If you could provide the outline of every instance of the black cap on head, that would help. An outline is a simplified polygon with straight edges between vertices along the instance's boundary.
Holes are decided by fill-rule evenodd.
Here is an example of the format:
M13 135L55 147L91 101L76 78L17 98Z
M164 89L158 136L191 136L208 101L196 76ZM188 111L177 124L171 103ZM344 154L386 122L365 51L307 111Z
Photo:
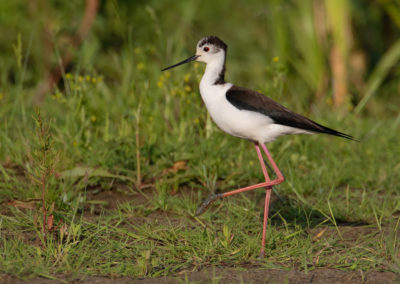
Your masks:
M207 36L200 40L198 46L201 47L206 44L211 44L215 46L224 50L225 51L227 50L227 46L222 40L215 36Z

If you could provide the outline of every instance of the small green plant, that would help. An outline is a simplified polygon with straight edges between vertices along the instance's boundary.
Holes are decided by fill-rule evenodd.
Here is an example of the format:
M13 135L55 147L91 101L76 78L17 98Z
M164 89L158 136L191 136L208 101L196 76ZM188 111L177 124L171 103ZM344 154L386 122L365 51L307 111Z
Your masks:
M226 249L229 247L234 237L234 235L229 227L225 224L223 226L223 231L221 237L221 241L220 241L222 246Z
M28 152L30 162L29 165L28 172L31 179L40 194L42 214L42 222L41 226L43 241L46 242L48 231L53 228L53 217L52 213L54 210L54 201L49 208L47 200L48 187L50 183L50 179L54 177L55 173L55 170L59 160L59 154L54 149L54 142L50 130L50 124L44 120L41 114L40 108L36 108L34 117L36 130L34 145L32 150Z
M136 188L140 190L142 185L141 165L140 148L140 103L135 114L136 121L135 130L136 150Z
M147 273L150 273L151 267L150 261L151 255L151 251L149 250L145 250L140 253L140 257L138 257L137 262L139 272L139 276L140 275L144 276L149 274Z

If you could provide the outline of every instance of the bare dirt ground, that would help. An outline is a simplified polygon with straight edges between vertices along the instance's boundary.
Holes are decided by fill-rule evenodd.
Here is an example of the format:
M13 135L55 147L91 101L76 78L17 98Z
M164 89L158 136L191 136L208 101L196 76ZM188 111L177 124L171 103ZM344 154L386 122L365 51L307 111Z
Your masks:
M349 272L331 269L319 269L311 271L307 273L295 271L247 269L241 268L215 268L214 270L208 269L202 271L182 273L175 277L146 278L144 279L132 279L127 277L121 278L85 277L75 280L69 281L67 276L59 276L64 281L51 280L40 278L32 279L25 281L12 277L6 275L0 276L0 283L9 284L21 284L25 283L38 284L56 284L65 282L70 283L85 283L104 284L115 283L122 284L135 283L152 284L159 283L163 284L176 283L185 283L187 280L196 283L210 283L213 281L219 283L287 283L295 284L300 283L313 283L317 284L336 283L377 283L381 284L390 283L400 283L400 278L392 272L381 272L373 271L369 272L353 271Z

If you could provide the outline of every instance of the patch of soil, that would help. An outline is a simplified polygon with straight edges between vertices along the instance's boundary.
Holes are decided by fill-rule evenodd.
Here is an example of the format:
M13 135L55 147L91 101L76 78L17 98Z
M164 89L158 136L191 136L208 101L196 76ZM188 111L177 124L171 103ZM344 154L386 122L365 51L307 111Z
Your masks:
M289 271L270 269L261 270L249 269L248 270L229 268L216 268L214 269L207 269L202 271L182 273L178 276L174 277L144 278L130 278L126 277L118 278L90 277L84 277L72 281L67 278L60 278L60 280L52 280L40 278L31 279L26 281L8 276L0 276L0 283L9 284L23 284L27 283L38 284L53 284L65 282L70 283L83 283L106 284L112 283L125 284L131 283L150 284L154 284L159 283L164 284L185 282L186 280L197 283L210 283L213 281L220 283L289 283L293 284L308 283L321 284L342 283L381 283L379 284L399 283L400 277L394 273L373 271L366 272L356 271L344 271L333 269L316 269L307 273L298 271Z
M85 206L85 213L89 212L92 214L97 215L101 213L102 209L112 210L117 208L119 204L127 201L131 201L135 204L146 204L147 200L144 196L138 192L134 192L127 186L123 185L119 185L114 188L109 190L105 190L97 188L88 189L86 198L87 202Z
M272 269L264 270L259 269L255 270L223 269L217 269L214 271L210 270L191 273L187 274L190 281L194 281L198 283L209 283L213 278L219 280L218 283L291 283L295 284L300 283L322 283L320 284L332 283L394 283L400 279L396 274L389 272L375 272L377 271L365 272L354 271L350 272L333 269L318 269L308 272L276 270ZM161 282L149 282L147 278L146 281L141 282L137 281L137 283L174 283L169 281Z

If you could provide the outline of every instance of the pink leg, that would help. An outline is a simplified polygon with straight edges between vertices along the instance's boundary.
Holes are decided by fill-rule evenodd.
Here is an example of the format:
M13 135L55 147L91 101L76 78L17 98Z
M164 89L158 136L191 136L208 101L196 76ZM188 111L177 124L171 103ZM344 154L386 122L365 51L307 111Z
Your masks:
M266 196L264 210L263 233L262 238L262 242L260 254L261 256L265 256L265 247L266 229L268 218L268 212L271 194L272 186L282 183L284 180L283 176L269 152L265 145L262 143L262 148L272 166L277 178L271 181L267 172L263 157L258 144L255 144L256 149L263 173L265 178L265 182L246 187L231 191L220 194L213 195L203 202L199 207L195 215L201 215L209 206L213 202L217 199L233 195L243 192L259 188L266 187Z
M267 189L266 187L266 193L264 211L263 230L261 246L260 253L260 257L265 257L265 246L266 234L266 230L268 219L268 215L270 199L271 195L272 187L268 187Z
M277 178L271 181L270 181L262 155L260 150L258 144L255 144L256 149L257 153L262 169L264 176L266 180L265 182L246 187L231 191L223 193L220 197L225 197L233 195L258 188L267 187L271 187L278 184L282 183L284 180L284 178L282 174L273 159L268 150L264 144L262 144L262 147L266 155L272 166L277 177Z
M265 248L266 232L266 228L268 219L268 215L270 199L271 196L272 186L268 186L270 187L266 187L266 195L265 199L264 212L263 229L261 246L260 253L260 257L265 257ZM270 182L270 180L261 152L258 145L257 144L255 145L257 153L262 169L265 179L266 182ZM265 152L264 146L263 148L264 152Z
M264 210L263 231L261 249L260 253L260 257L265 257L265 248L266 228L268 220L268 215L270 199L272 190L272 186L266 188L266 194ZM267 156L276 174L278 179L282 182L284 181L284 177L283 176L269 152L265 144L260 145L262 146L264 152ZM266 181L270 180L268 175L269 174L264 171L265 166L264 165L263 170ZM260 162L262 165L264 164L262 158L260 151L258 150Z
M267 148L264 143L263 145L262 143L262 147L264 151L264 152L267 156L267 157L271 164L277 177L276 181L277 180L279 180L278 184L283 182L284 181L284 177L277 166L275 162L272 158L272 157Z

